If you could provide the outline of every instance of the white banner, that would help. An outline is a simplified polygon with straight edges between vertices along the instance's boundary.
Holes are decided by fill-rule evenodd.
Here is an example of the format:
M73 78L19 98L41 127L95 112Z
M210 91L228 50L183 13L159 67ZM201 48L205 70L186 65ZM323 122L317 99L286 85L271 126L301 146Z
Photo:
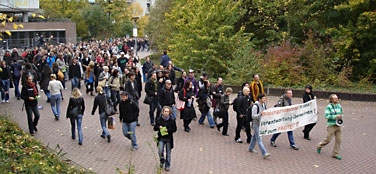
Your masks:
M261 135L265 135L288 131L293 130L299 127L304 126L311 123L315 123L317 120L317 107L316 98L306 103L289 106L271 108L264 111L260 121L259 134Z

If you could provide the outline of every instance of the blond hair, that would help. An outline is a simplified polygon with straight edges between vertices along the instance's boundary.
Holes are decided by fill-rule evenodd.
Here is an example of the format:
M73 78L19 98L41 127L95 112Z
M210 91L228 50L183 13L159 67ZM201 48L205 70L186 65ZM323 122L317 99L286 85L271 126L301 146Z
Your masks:
M72 91L72 97L75 98L80 98L81 97L81 93L79 89L78 88L74 88Z

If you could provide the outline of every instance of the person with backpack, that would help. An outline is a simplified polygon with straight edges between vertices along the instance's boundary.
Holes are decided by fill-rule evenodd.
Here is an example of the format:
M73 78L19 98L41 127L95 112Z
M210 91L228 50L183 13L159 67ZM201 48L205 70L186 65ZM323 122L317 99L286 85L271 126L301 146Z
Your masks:
M292 96L293 94L291 89L287 89L285 92L285 94L281 96L276 105L278 107L291 106L292 104ZM293 131L287 131L288 137L290 143L290 147L295 150L299 150L299 149L295 144L293 135ZM272 147L277 147L275 141L281 133L274 133L270 141Z
M253 153L257 153L256 149L255 151L254 148L256 143L256 141L258 145L264 159L265 159L271 155L271 154L267 152L264 145L263 146L262 138L259 134L259 129L262 113L265 109L266 111L266 103L265 105L266 99L266 95L264 94L259 94L257 97L257 101L253 104L252 109L251 115L252 117L252 127L254 131L254 136L252 136L250 144L248 148L248 151Z
M247 143L250 143L251 137L251 133L249 120L247 120L247 110L252 102L249 93L250 95L250 90L248 87L244 87L243 90L243 95L245 96L240 96L236 99L237 101L236 108L236 115L237 123L236 130L235 141L238 143L243 143L243 142L240 137L240 132L243 126L245 129L247 137Z
M11 71L13 83L14 84L15 96L17 97L17 101L18 99L19 101L21 96L19 86L21 77L21 73L22 67L16 60L11 66Z

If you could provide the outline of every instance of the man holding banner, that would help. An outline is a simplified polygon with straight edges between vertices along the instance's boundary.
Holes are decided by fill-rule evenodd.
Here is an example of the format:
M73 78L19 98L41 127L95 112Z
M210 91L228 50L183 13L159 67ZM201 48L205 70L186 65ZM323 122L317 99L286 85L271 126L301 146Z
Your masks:
M271 154L267 152L264 145L263 146L262 138L259 133L260 119L261 121L262 112L267 109L266 108L265 101L266 103L266 98L265 94L262 94L262 93L257 96L257 100L253 106L252 107L252 127L254 130L254 136L252 136L250 144L248 150L253 153L257 153L256 149L255 151L254 148L256 143L256 141L262 154L264 159L265 159Z
M292 91L291 89L287 89L284 95L282 95L278 102L277 107L291 106L292 104ZM293 131L291 130L286 132L288 133L288 138L290 143L290 147L294 149L295 150L299 150L299 149L295 144L293 136ZM270 142L273 147L277 147L275 141L277 138L281 133L279 132L274 134L273 135L270 141Z

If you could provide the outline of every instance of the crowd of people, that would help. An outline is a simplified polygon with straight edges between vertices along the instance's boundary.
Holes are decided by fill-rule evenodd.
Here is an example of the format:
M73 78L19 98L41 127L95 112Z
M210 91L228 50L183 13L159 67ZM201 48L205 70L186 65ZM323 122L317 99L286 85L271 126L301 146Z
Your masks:
M218 130L224 136L229 136L228 127L229 109L232 104L236 115L237 123L234 140L238 143L243 143L240 130L244 129L246 133L246 142L250 144L248 150L254 153L258 153L254 148L257 142L264 159L270 156L262 142L261 137L258 133L262 113L266 108L266 97L263 85L258 74L253 75L253 81L242 83L242 89L235 100L230 100L230 96L234 91L230 88L224 88L222 78L218 77L215 83L211 85L207 73L203 73L197 80L193 68L186 71L178 67L174 66L166 51L163 52L159 64L154 64L147 56L141 68L139 57L135 56L133 48L134 39L119 38L117 39L100 41L82 42L76 45L71 44L49 45L28 50L20 57L16 48L4 55L0 70L2 103L10 103L10 89L12 84L15 91L15 96L17 100L23 99L28 121L29 132L32 136L38 131L37 127L39 118L38 103L41 99L40 92L44 92L47 100L50 104L54 119L58 122L61 116L60 103L64 98L62 91L67 89L66 81L70 80L72 93L66 112L66 117L71 119L71 138L76 139L76 126L78 134L78 144L83 145L83 135L81 126L83 115L85 111L85 99L79 90L85 85L86 97L95 96L92 106L91 114L94 115L97 107L102 130L100 137L105 138L110 143L112 139L107 127L108 115L105 108L111 105L119 116L124 136L131 141L132 150L138 150L136 127L141 125L138 120L140 103L149 105L149 112L150 124L158 134L158 150L161 166L170 171L171 159L171 150L173 146L173 133L177 131L176 120L180 109L180 118L183 122L185 132L189 133L191 129L190 124L194 120L203 126L207 117L209 127ZM321 153L321 148L328 144L334 134L336 138L336 145L333 151L333 158L342 159L339 155L340 137L340 127L333 124L333 120L342 116L342 109L338 102L338 96L332 95L325 113L328 120L328 137L318 145L317 152ZM292 106L292 90L287 90L278 102L277 107ZM307 102L315 98L312 92L312 86L308 85L302 102ZM295 150L299 149L294 141L293 131L287 132L291 148ZM303 131L305 139L310 140L309 134L315 123L306 126ZM271 146L277 147L276 140L280 133L273 135L270 141ZM251 119L247 118L248 107L252 107ZM143 93L145 96L143 102L139 101ZM196 113L195 106L199 108L200 114ZM178 100L182 105L177 107ZM21 81L22 86L21 91L19 85ZM164 147L167 151L164 157ZM253 136L250 132L253 128ZM181 76L177 77L179 71Z

